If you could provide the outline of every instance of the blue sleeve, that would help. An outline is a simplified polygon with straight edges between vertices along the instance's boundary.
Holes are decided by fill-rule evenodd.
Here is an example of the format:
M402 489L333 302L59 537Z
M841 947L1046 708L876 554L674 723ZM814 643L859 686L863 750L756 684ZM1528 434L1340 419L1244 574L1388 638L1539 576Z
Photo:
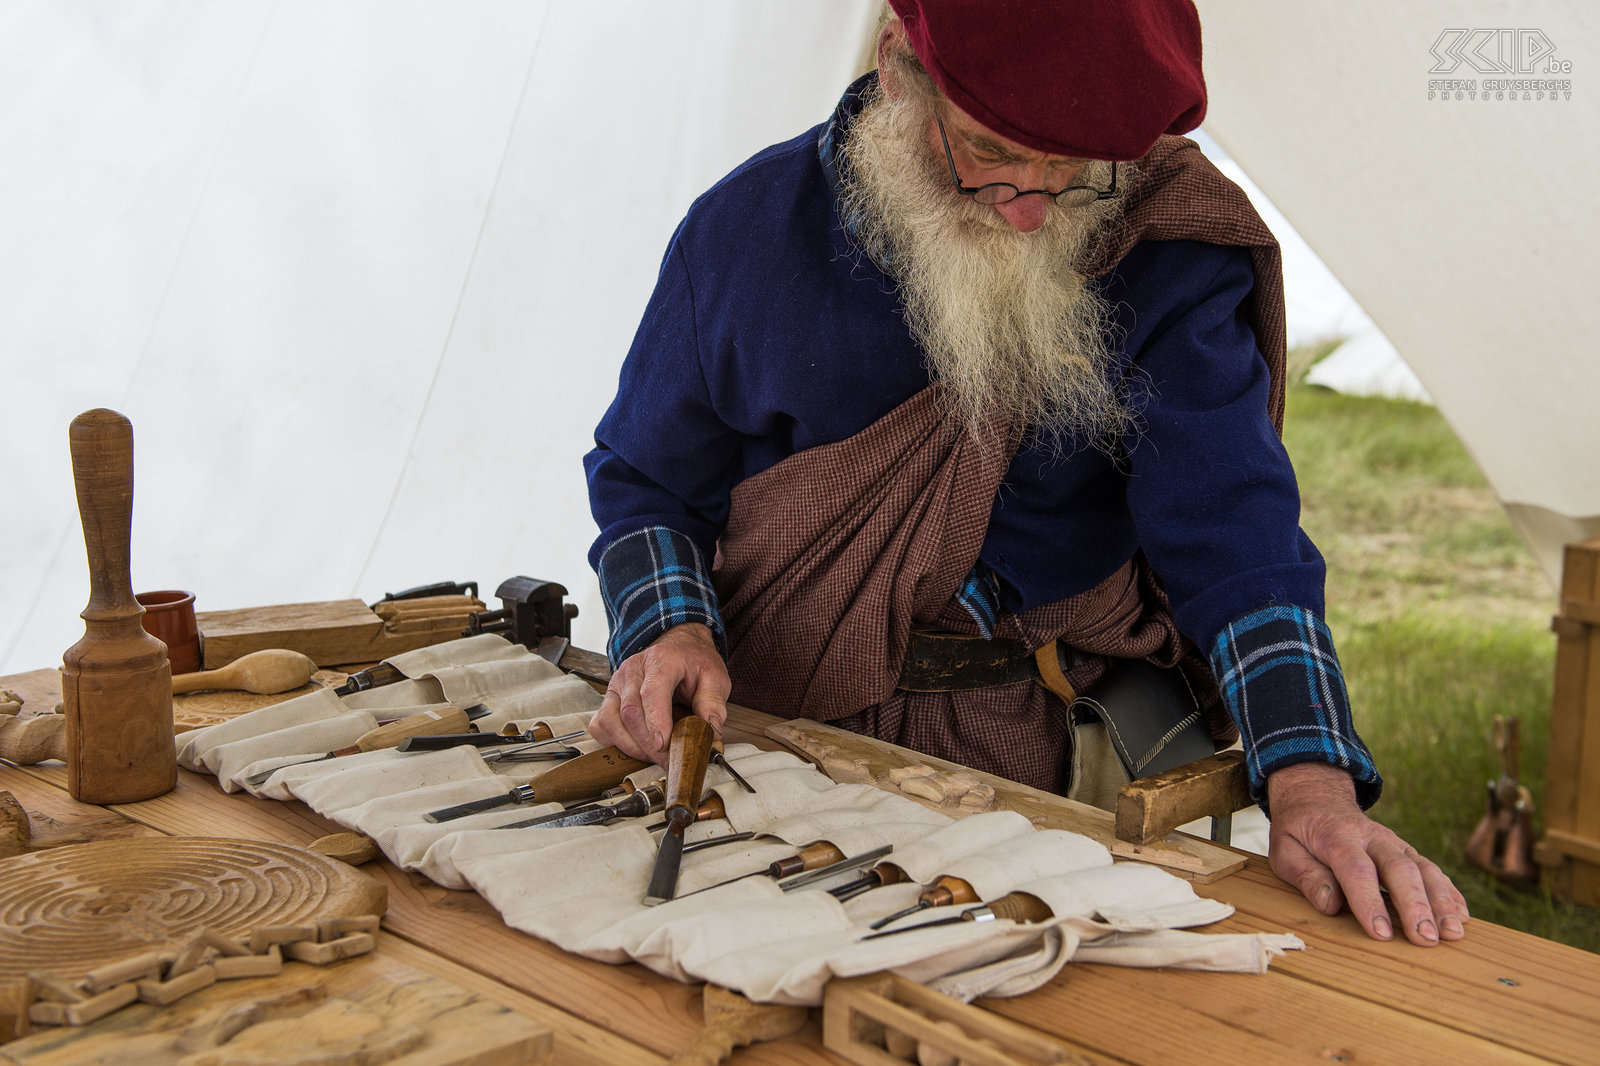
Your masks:
M1250 610L1270 604L1294 604L1322 615L1324 567L1320 554L1299 527L1299 493L1290 461L1268 414L1269 373L1242 307L1253 286L1252 267L1244 250L1205 247L1199 263L1172 257L1173 285L1186 285L1192 296L1171 306L1136 356L1128 381L1141 418L1126 442L1129 463L1128 502L1145 555L1165 584L1180 629L1203 648L1212 646L1223 627ZM1211 281L1198 287L1179 271L1210 267Z
M739 460L740 438L715 411L702 370L693 286L680 241L676 236L665 257L658 282L621 370L618 393L596 429L594 449L584 457L591 509L601 533L590 549L590 564L597 567L606 548L619 538L646 528L663 525L687 537L707 560L714 558L715 544L725 522Z

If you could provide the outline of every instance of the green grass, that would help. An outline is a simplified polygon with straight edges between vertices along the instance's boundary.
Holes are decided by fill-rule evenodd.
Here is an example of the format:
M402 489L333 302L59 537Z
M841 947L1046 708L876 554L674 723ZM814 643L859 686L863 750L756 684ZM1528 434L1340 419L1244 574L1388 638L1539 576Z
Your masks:
M1466 895L1473 915L1592 951L1600 951L1600 911L1555 901L1545 891L1515 892L1464 862L1464 841L1485 810L1485 785L1499 770L1489 733L1495 714L1519 717L1523 749L1522 779L1542 806L1555 642L1548 626L1556 598L1462 445L1437 411L1427 405L1339 395L1305 386L1291 388L1285 438L1301 483L1304 527L1328 559L1328 619L1340 648L1358 724L1386 779L1385 795L1372 813L1440 864Z

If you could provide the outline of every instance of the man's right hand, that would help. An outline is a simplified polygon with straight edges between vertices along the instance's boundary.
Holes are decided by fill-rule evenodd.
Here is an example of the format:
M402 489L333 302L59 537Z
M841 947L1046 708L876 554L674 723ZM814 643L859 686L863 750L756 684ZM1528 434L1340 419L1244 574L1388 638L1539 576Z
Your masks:
M648 646L621 663L613 673L603 703L588 727L589 734L602 743L613 745L632 758L663 763L673 720L672 709L674 698L691 706L697 715L709 722L719 737L727 714L726 702L731 688L730 676L708 626L692 622L669 629Z

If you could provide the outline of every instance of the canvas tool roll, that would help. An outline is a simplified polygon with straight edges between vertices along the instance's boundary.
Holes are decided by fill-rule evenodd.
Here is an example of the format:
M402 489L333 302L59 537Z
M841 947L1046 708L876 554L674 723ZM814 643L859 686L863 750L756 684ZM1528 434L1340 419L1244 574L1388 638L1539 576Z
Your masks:
M352 699L370 704L376 689L346 697L300 697L185 736L188 762L203 770L261 756L235 771L240 779L284 761L256 790L263 796L303 801L324 817L375 840L390 861L448 888L475 890L500 911L508 925L585 956L609 962L637 961L677 980L705 980L739 989L758 1001L816 1005L829 978L896 968L968 998L1003 988L1017 993L1048 979L1083 946L1125 934L1145 964L1259 971L1282 948L1300 946L1291 936L1185 934L1155 945L1140 937L1219 920L1233 908L1196 897L1188 883L1153 867L1122 875L1101 844L1061 830L1040 831L1014 811L978 814L959 820L869 784L837 784L790 753L730 744L725 754L757 791L745 792L719 765L708 768L707 789L722 799L727 817L690 825L686 843L713 842L745 830L755 837L686 854L677 898L656 908L642 905L657 846L648 818L578 828L498 827L562 809L557 803L509 805L439 824L426 820L428 812L469 800L493 797L544 772L537 763L506 772L467 745L415 755L387 749L313 762L274 745L313 746L298 730L371 710L347 706ZM523 730L543 721L558 735L584 724L601 700L590 688L585 711L571 711L575 693L560 676L530 681L512 665L532 656L520 648L479 659L486 646L462 641L430 648L427 661L406 663L417 680L493 706L534 712L508 722ZM1025 888L1053 910L1045 923L969 922L864 941L868 924L913 904L922 885L946 874L965 877L987 897ZM851 857L885 845L910 880L868 891L843 904L824 889L860 875L853 870L819 886L786 894L770 876L746 876L821 840ZM661 776L654 766L634 776L639 784ZM493 662L493 671L451 671ZM513 687L495 689L490 676Z

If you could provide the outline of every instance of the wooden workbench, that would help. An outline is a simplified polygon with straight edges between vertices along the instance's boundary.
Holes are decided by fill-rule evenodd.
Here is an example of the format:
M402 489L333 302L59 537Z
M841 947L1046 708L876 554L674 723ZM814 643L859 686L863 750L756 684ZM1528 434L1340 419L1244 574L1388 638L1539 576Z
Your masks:
M1197 890L1236 905L1237 914L1211 931L1294 932L1309 948L1275 960L1268 975L1221 975L1072 964L1048 987L1016 999L980 1001L991 1011L1040 1030L1083 1052L1085 1063L1114 1064L1344 1062L1371 1064L1594 1063L1600 1060L1600 957L1483 922L1471 922L1466 941L1427 949L1368 940L1350 916L1322 917L1254 856L1244 871ZM699 989L663 979L637 965L611 966L574 956L508 928L476 893L446 890L380 860L362 867L389 885L381 951L523 1012L554 1030L556 1063L656 1064L686 1045L700 1024ZM0 762L0 788L11 791L32 816L35 837L42 843L154 834L220 836L304 843L343 829L302 805L222 793L211 778L180 770L177 789L153 800L104 808L77 803L67 795L65 767L55 762L20 768ZM816 1018L795 1037L735 1052L734 1063L842 1063L823 1048ZM728 738L772 747L762 731L770 718L738 711L729 720ZM0 679L0 688L20 688L36 674Z

